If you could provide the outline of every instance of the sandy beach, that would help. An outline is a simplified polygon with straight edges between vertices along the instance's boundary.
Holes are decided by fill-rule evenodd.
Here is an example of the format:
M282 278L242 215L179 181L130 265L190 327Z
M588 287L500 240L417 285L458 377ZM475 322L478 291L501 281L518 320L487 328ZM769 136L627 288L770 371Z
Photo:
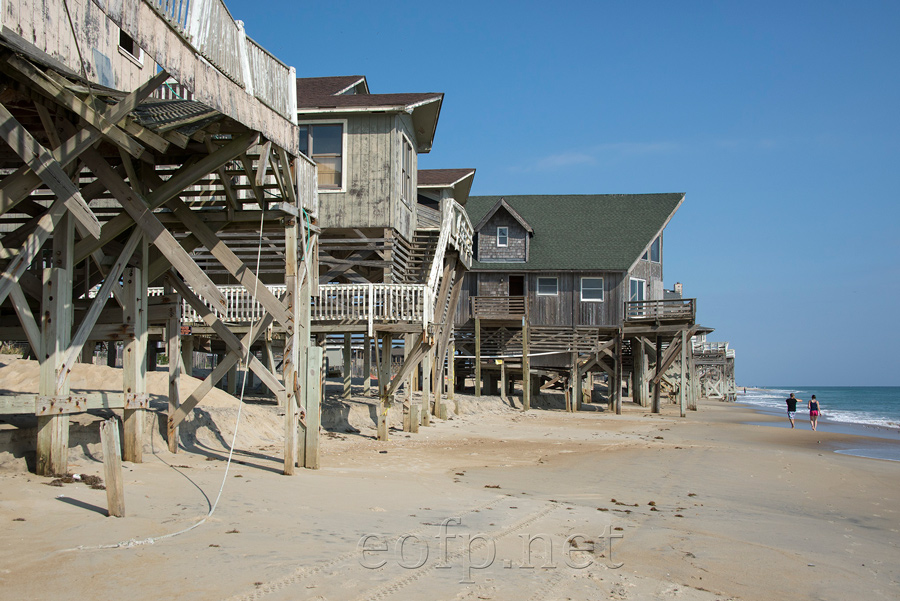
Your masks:
M779 421L738 405L706 401L682 420L672 404L655 416L628 402L621 417L594 408L575 414L548 408L523 413L495 398L462 400L464 414L408 434L393 430L389 443L378 443L362 417L348 420L360 433L334 431L323 434L321 469L283 477L278 413L274 405L246 403L233 464L223 479L236 408L229 396L219 390L187 430L196 442L176 455L168 453L158 431L150 432L143 465L125 464L126 518L105 517L106 493L76 482L58 487L26 471L24 458L0 453L0 588L3 599L329 599L895 599L900 597L900 463L833 453L836 447L861 443L858 436L747 424ZM97 446L87 440L71 449L70 472L102 475ZM225 484L214 517L187 533L162 539L202 520ZM164 385L165 372L151 374L151 387ZM346 411L352 417L369 413L358 408ZM532 538L530 559L524 550Z

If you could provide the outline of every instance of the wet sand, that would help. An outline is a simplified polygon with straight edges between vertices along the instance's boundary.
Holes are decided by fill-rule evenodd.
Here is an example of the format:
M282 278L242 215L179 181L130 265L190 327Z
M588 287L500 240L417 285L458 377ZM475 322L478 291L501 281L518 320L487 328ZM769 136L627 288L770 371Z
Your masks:
M125 465L126 519L104 517L105 493L77 483L54 488L12 463L0 470L0 586L4 598L57 599L110 598L274 599L807 599L900 598L900 463L837 454L830 450L842 444L859 444L860 437L832 432L812 432L746 424L771 420L739 405L708 402L682 420L671 404L657 417L627 402L622 417L595 410L572 414L554 410L516 411L496 401L495 410L470 413L409 434L393 431L390 443L373 441L374 430L323 436L321 469L282 477L279 444L256 438L239 446L214 517L198 528L176 537L110 549L93 547L175 533L196 523L209 509L223 482L225 451L210 438L199 453L147 452L143 465ZM100 465L87 455L73 459L72 471L100 474ZM254 407L259 430L267 412L279 424L276 410ZM525 541L534 538L530 560L525 553Z

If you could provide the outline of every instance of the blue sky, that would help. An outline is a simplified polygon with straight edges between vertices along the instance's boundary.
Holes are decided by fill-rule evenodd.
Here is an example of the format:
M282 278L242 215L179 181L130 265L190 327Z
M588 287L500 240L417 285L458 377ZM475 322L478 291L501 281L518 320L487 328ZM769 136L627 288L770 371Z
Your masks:
M420 168L477 167L473 194L522 194L687 192L686 200L665 232L665 286L683 282L686 295L698 297L699 320L736 349L739 385L899 385L900 248L898 194L900 187L900 3L892 2L460 2L257 2L225 0L235 17L245 21L248 34L304 76L365 74L374 93L443 91L446 95L432 153L420 156Z

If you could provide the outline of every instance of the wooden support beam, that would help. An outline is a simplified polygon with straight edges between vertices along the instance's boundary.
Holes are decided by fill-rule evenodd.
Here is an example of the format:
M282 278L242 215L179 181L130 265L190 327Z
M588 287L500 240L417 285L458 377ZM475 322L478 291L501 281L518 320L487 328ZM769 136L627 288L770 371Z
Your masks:
M267 311L261 320L252 326L250 332L244 340L239 339L202 301L187 285L176 276L169 274L166 279L188 303L201 318L223 341L230 350L246 360L249 367L270 390L274 390L278 394L282 394L286 388L278 380L249 350L252 345L264 332L272 322L273 318Z
M682 417L686 417L686 383L685 377L686 365L686 331L683 330L681 334L680 355L680 375L678 392L679 396L680 416Z
M34 317L27 300L18 283L16 283L11 287L10 296L14 309L25 332L33 353L35 357L42 357L42 344L41 331Z
M238 156L254 143L258 136L254 131L238 136L211 154L194 163L184 165L162 184L146 196L146 208L152 211L161 206L190 186L196 183L217 168ZM75 247L75 261L80 262L97 249L102 247L133 225L134 219L125 212L111 219L103 225L99 240L81 240Z
M0 61L0 70L54 101L60 106L76 114L89 125L97 130L114 144L123 149L135 158L141 158L146 152L142 146L100 113L84 102L73 93L23 58L13 55L4 61Z
M376 425L377 439L380 441L387 441L389 429L387 412L389 407L391 393L390 390L390 373L392 338L392 334L386 333L379 334L381 345L380 352L377 352L379 392L379 401L376 411Z
M0 183L0 214L4 214L30 195L40 185L42 180L27 164L5 178ZM97 130L81 129L76 133L68 132L70 137L50 153L63 169L100 139L101 135ZM107 111L105 115L108 121L117 122L124 118L167 79L168 75L165 71L161 71Z
M532 397L533 392L532 389L530 363L529 325L527 316L522 318L522 340L523 354L522 359L523 381L523 410L527 411L531 409Z
M58 386L64 385L70 374L72 368L97 321L113 290L119 287L118 281L135 251L143 238L142 233L139 228L135 228L121 253L111 268L93 301L90 308L83 318L73 339L64 357L58 377Z
M432 380L434 369L434 347L431 345L422 358L422 420L421 425L426 426L431 426L430 417L432 414Z
M362 394L367 396L371 394L371 379L372 351L371 347L372 343L372 339L367 333L364 337L363 358L363 385Z
M0 304L6 299L14 285L16 285L37 256L46 242L57 228L67 211L61 200L56 200L45 215L41 217L34 232L28 236L22 247L0 276Z
M619 416L622 412L622 396L623 356L623 346L622 332L616 334L616 353L615 376L615 388L614 395L610 394L615 404L615 413Z
M227 313L227 303L223 294L204 271L199 267L177 241L171 233L152 212L152 207L112 169L103 157L95 151L86 151L82 157L85 163L98 178L105 183L109 190L144 233L151 243L158 248L170 263L201 296L222 313ZM106 224L113 222L115 218Z
M99 221L88 206L78 189L67 176L63 168L50 151L43 147L13 116L4 106L0 103L0 139L4 140L64 204L71 214L78 220L86 234L98 239L101 230Z

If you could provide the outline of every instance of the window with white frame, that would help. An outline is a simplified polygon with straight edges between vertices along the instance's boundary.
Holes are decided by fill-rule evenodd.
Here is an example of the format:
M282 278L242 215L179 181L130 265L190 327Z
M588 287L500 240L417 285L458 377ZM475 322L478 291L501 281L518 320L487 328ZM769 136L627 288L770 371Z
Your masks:
M554 277L537 277L537 294L541 296L558 296L558 278Z
M124 31L120 29L119 42L118 46L120 53L135 62L142 67L143 64L143 52L132 37Z
M581 300L588 302L602 302L604 299L604 278L600 277L581 277Z
M299 129L299 144L301 152L316 162L317 168L318 189L323 191L343 189L344 181L344 168L345 122L339 123L318 123L300 124Z
M508 227L497 227L497 247L508 247Z
M635 278L630 278L630 288L629 301L642 301L646 300L646 280Z
M412 145L405 135L401 135L402 143L401 166L401 198L409 207L415 196L415 187L413 179L415 168L414 153Z

